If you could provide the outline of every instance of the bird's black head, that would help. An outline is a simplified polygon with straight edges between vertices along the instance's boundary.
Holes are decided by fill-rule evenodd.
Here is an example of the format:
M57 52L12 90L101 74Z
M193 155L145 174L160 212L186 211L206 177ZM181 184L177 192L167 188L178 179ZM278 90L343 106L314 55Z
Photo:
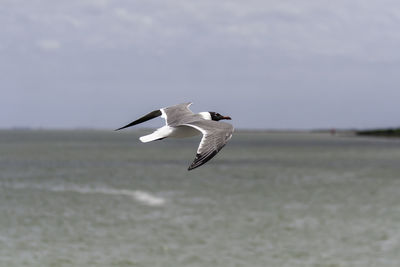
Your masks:
M223 120L223 119L227 120L231 120L231 117L227 116L222 116L221 114L214 112L209 112L211 116L211 119L215 121Z

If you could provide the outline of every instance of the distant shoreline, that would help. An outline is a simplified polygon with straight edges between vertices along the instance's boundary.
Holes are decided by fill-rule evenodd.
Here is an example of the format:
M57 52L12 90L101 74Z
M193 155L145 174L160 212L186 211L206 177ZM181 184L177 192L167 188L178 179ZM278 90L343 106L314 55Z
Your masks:
M400 137L400 128L390 128L386 129L377 129L369 130L357 131L356 134L360 136L367 136L386 137Z

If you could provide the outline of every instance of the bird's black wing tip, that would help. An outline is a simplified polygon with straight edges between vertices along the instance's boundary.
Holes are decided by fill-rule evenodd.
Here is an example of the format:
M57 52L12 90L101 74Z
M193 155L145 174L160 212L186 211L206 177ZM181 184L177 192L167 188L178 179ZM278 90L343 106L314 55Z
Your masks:
M188 168L187 170L190 171L200 166L201 165L195 166L193 165L195 164L191 164Z
M118 131L123 129L129 127L128 125L121 127L114 130L114 131Z
M192 170L201 166L206 163L214 157L218 152L218 150L215 150L211 152L204 155L198 154L196 154L196 156L194 160L190 166L189 165L188 171Z
M196 154L196 158L195 159L188 168L188 171L190 171L202 165L198 160L200 155L198 154Z
M115 130L116 131L136 125L147 121L157 117L161 116L162 114L161 110L155 110L151 112L136 120L126 125Z
M188 169L188 171L192 170L204 164L205 163L204 158L204 156L200 154L197 153L195 158L193 162L191 164Z
M186 170L191 171L199 167L205 163L194 166L191 166L193 165L189 166L190 167Z

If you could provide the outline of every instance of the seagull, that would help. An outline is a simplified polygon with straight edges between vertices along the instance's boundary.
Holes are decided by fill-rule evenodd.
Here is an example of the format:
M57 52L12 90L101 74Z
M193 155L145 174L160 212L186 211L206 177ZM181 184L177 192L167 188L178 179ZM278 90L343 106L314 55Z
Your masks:
M188 107L193 103L183 103L180 104L155 110L132 122L116 130L121 130L144 122L160 116L165 119L166 125L158 129L151 134L140 137L140 141L144 143L164 139L168 137L179 138L189 137L201 134L203 135L197 150L197 152L194 160L189 167L188 170L192 170L204 164L214 157L226 144L231 139L234 129L231 124L220 122L220 120L231 120L230 116L223 116L216 112L201 112L197 114L193 113Z

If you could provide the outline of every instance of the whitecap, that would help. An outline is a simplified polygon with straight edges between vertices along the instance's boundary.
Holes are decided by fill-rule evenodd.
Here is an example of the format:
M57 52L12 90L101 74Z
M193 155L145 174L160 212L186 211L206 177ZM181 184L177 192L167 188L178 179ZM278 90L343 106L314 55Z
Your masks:
M84 194L91 193L96 193L108 195L119 195L128 196L133 198L140 203L145 204L151 206L160 206L165 204L165 199L160 197L155 196L148 192L139 190L116 189L113 188L97 187L92 188L88 187L67 187L62 191L71 191ZM57 188L55 191L59 190Z
M2 183L1 186L6 187L18 189L31 188L56 192L71 192L83 194L100 194L109 195L126 196L130 197L143 204L150 206L160 206L164 205L166 201L164 198L156 196L148 192L140 190L136 190L118 189L106 187L93 187L73 185L66 185L62 184L52 185L45 185L22 183Z
M134 196L136 200L148 205L153 206L159 206L165 204L165 199L151 195L150 193L143 191L134 191Z

